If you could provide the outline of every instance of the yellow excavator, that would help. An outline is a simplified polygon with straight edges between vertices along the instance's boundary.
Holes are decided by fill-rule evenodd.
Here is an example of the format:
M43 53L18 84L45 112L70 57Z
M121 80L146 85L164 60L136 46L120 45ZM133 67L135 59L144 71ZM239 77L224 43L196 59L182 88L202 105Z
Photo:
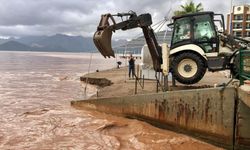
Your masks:
M193 84L199 82L203 77L206 71L213 71L230 70L234 78L237 78L239 70L239 56L238 58L239 49L245 49L249 47L250 41L228 35L225 34L224 22L224 18L222 14L216 14L213 12L200 12L173 17L173 22L170 26L172 26L173 30L171 44L169 53L170 63L170 71L177 81L184 84ZM147 13L139 15L132 11L128 13L108 14L101 15L101 19L93 38L96 47L104 57L115 57L111 44L111 38L113 33L117 30L127 30L140 27L142 30L153 61L154 70L157 72L162 72L161 65L163 63L162 50L155 37L153 29L151 28L152 22L151 15ZM116 17L122 17L122 21L117 23L115 20Z

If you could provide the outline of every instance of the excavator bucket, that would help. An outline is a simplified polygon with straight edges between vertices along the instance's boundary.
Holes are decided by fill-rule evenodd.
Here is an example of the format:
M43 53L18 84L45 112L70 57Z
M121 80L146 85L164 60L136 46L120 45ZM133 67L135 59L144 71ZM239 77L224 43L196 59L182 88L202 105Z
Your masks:
M106 28L106 29L98 31L95 32L93 40L94 40L94 43L97 48L102 55L106 58L107 57L111 57L109 56L115 57L114 52L111 45L112 30L110 28Z
M94 35L93 40L95 45L99 51L105 58L108 57L110 58L111 56L114 57L115 57L114 52L111 45L112 31L112 25L111 27L108 21L110 17L113 22L114 25L115 23L114 18L109 14L104 14L106 15L102 15L101 20L98 27L97 26L97 30Z

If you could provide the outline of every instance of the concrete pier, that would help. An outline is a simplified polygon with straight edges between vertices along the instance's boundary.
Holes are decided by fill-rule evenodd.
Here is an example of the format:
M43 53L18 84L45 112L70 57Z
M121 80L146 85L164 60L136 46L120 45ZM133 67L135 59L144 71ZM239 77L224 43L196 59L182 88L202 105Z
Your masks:
M169 129L187 134L204 140L210 143L231 149L235 148L238 149L243 149L250 148L250 95L242 90L238 90L232 87L226 88L212 88L165 92L163 93L138 95L118 97L104 98L76 101L71 102L72 106L79 108L92 109L107 113L140 119L151 123L160 127Z

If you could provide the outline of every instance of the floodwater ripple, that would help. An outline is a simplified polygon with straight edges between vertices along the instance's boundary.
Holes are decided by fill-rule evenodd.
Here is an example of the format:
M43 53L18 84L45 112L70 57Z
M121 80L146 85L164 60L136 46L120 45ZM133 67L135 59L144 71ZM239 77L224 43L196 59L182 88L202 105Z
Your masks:
M88 85L87 94L83 89L84 85L79 80L80 76L89 71L101 70L114 67L115 63L115 59L108 60L104 59L98 54L93 54L91 66L91 70L88 69L91 54L85 53L65 53L31 52L0 52L0 149L85 149L89 150L98 149L172 149L201 149L205 147L207 149L214 149L214 147L188 137L153 127L149 124L134 120L127 119L104 114L96 112L90 112L86 110L76 110L70 106L70 101L76 99L83 99L96 92L94 87ZM195 148L192 146L196 144Z

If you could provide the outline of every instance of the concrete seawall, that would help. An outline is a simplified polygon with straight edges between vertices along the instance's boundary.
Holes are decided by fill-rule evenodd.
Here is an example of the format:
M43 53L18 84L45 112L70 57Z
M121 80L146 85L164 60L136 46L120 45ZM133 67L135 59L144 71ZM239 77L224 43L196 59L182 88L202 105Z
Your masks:
M250 113L249 100L250 100L249 95L241 91L239 92L233 88L210 88L206 89L200 89L180 91L175 91L153 94L136 95L130 96L106 98L95 99L79 101L72 101L71 103L73 107L92 109L108 113L141 119L145 120L158 126L185 133L205 140L211 143L227 148L249 148L250 144L249 145L250 126L249 128L250 117L248 117Z
M238 149L250 149L250 93L245 92L241 90L239 90L238 95L238 100L236 117L236 121L235 126L236 130L235 137L235 148Z

